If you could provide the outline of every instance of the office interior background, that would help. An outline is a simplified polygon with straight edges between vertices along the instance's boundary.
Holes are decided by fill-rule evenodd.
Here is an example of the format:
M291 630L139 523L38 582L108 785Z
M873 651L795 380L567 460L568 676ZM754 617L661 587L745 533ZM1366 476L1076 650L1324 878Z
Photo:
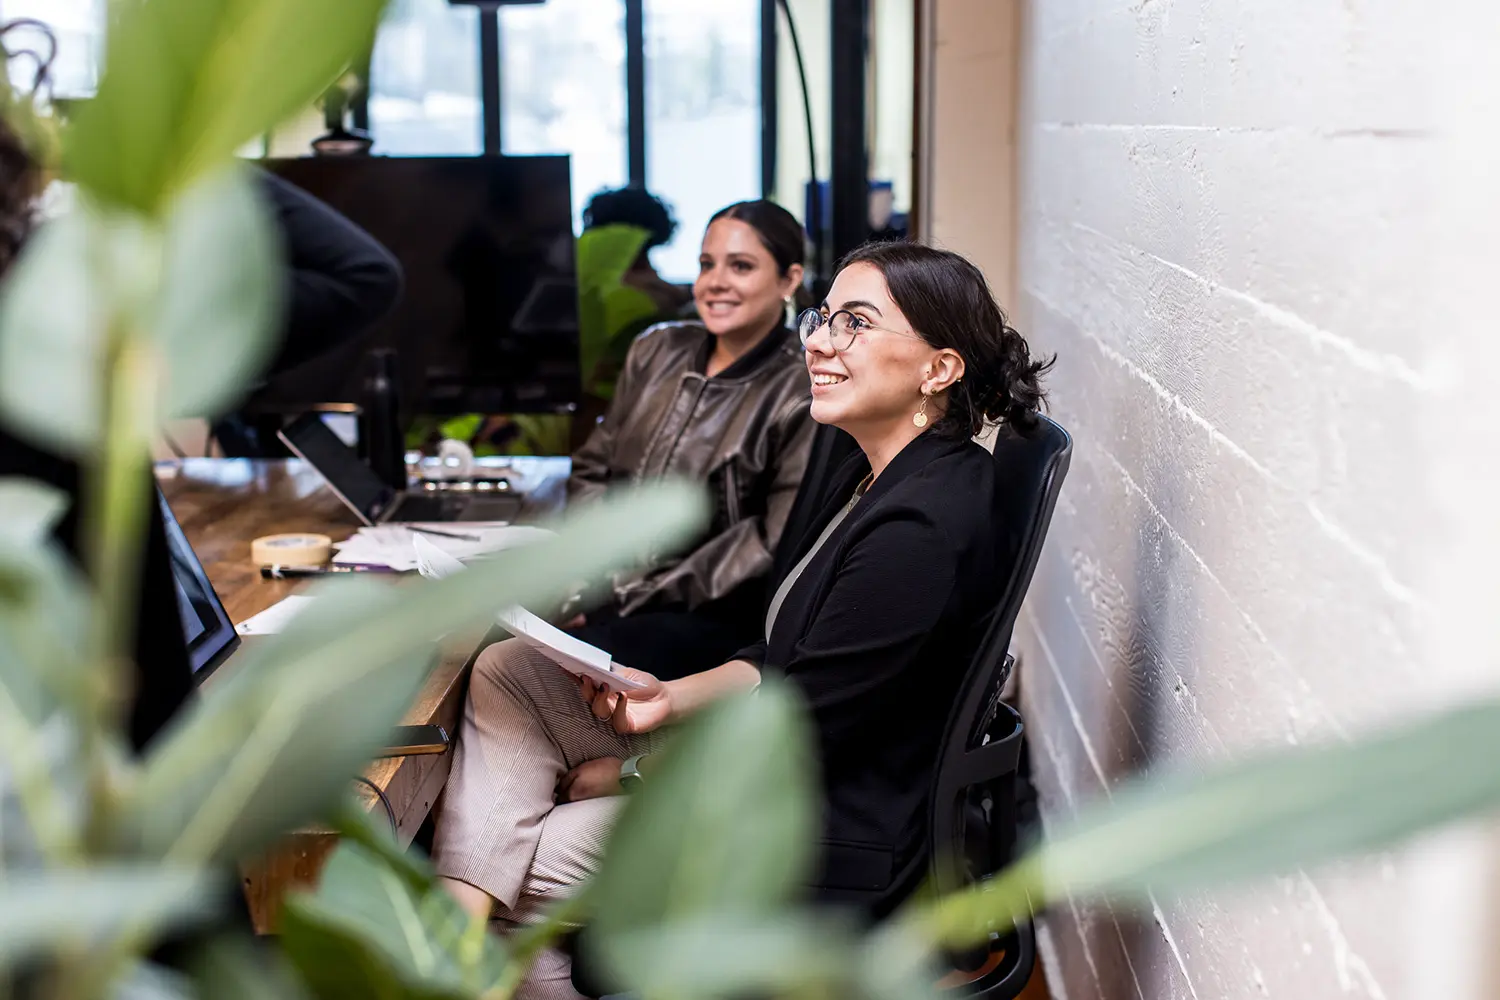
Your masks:
M1020 693L1044 820L1062 819L1144 768L1192 767L1259 748L1343 740L1495 688L1494 557L1500 550L1500 485L1493 468L1500 347L1493 306L1500 70L1492 57L1500 10L1475 0L1433 6L1384 0L869 0L865 136L870 182L890 184L894 211L909 216L912 234L972 256L1035 349L1060 357L1051 382L1052 414L1074 434L1078 449L1019 632ZM596 189L639 181L675 205L681 229L653 260L668 279L690 280L703 223L717 206L766 193L805 218L809 155L796 67L784 29L764 59L762 0L633 0L641 14L640 94L628 87L627 7L618 0L554 0L499 10L500 152L570 154L575 212ZM1085 902L1053 907L1042 920L1043 959L1056 998L1474 998L1500 995L1500 962L1493 957L1500 887L1493 826L1476 823L1385 853L1183 899L1163 898L1140 917ZM367 115L377 154L468 155L484 151L479 11L436 0L395 0L373 50ZM103 0L0 0L4 16L43 16L61 33L58 89L91 87ZM834 158L830 0L791 0L806 63L816 157L825 181ZM314 110L269 136L260 154L301 155L325 123ZM632 147L631 101L645 112Z

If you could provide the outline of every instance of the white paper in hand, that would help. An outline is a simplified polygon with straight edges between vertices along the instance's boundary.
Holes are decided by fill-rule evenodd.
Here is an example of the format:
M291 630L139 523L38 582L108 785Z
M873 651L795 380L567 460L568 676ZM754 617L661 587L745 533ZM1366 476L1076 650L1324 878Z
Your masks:
M521 607L516 606L501 611L497 617L500 623L515 636L537 649L564 669L577 676L584 676L617 693L643 689L645 685L615 672L610 655L597 647L571 636Z
M514 606L499 612L497 620L515 636L540 651L567 671L577 676L584 676L617 693L645 688L643 684L614 672L611 657L607 652L571 636L520 606ZM444 578L464 569L464 563L418 534L414 539L419 572L426 578Z

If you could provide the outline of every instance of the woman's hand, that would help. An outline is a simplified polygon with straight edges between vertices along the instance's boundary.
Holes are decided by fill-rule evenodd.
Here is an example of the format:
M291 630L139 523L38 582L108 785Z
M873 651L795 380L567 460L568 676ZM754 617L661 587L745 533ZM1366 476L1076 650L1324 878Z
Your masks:
M619 778L622 762L619 758L607 757L588 761L572 769L559 781L556 793L556 801L560 803L575 802L587 799L619 795L622 791Z
M645 733L653 731L670 721L673 716L673 707L668 687L650 673L616 665L614 671L628 679L642 683L646 687L629 691L623 695L615 693L585 677L580 677L580 692L596 718L612 721L614 729L621 734Z

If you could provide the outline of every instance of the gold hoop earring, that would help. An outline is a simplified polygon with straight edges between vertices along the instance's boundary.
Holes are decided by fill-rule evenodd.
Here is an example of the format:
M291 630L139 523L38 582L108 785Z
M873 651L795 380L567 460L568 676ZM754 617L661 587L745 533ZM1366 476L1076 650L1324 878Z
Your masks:
M919 410L914 415L912 419L914 425L918 428L925 428L928 422L928 418L925 412L928 404L929 396L924 392Z

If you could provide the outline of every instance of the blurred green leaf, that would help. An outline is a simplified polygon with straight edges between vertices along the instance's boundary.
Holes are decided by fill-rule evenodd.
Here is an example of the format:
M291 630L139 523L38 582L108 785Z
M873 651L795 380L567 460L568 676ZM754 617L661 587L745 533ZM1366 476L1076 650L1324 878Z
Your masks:
M101 424L101 380L104 327L112 295L92 277L91 260L107 237L94 213L83 203L74 211L45 225L32 238L0 288L0 420L17 432L41 444L75 454L96 446Z
M721 910L708 919L697 917L611 935L600 944L600 956L632 992L647 996L676 996L707 1000L723 997L798 995L831 996L855 1000L854 981L858 972L858 937L851 926L797 912L747 917ZM592 946L593 934L584 937Z
M0 683L26 718L38 722L60 702L76 705L89 678L84 657L92 599L79 572L54 543L40 541L26 546L0 535Z
M1012 914L1027 912L1028 897L1037 904L1070 896L1107 896L1125 903L1147 904L1148 892L1173 893L1292 869L1387 846L1419 831L1495 807L1500 801L1500 704L1492 701L1451 710L1399 730L1370 736L1353 743L1274 752L1214 768L1206 773L1141 778L1116 791L1111 802L1089 808L1032 853L991 882L916 909L905 918L920 937L957 946L980 940L987 928L1005 929Z
M159 386L145 424L175 417L209 415L231 402L268 357L280 298L274 234L247 173L233 168L212 175L173 204L161 229L130 214L106 211L82 197L72 212L40 229L0 290L0 419L42 445L77 455L97 448L103 437L101 373L111 339L136 338Z
M643 227L618 223L587 229L579 237L577 247L577 267L580 287L608 289L619 285L643 249L651 233Z
M137 785L127 795L120 812L121 847L131 852L199 861L227 861L249 855L301 822L320 817L371 760L387 734L413 702L431 662L432 635L418 630L395 648L320 659L310 653L319 641L367 630L370 615L399 616L402 596L398 589L360 578L313 591L317 601L301 631L291 627L275 641L242 652L244 662L230 663L231 672L204 690L201 699L152 745Z
M620 223L589 229L580 235L577 246L577 262L580 302L580 366L585 392L603 398L600 365L617 355L621 359L629 338L643 322L656 316L658 311L655 302L641 290L622 285L622 280L644 247L650 235L644 228Z
M248 173L240 168L217 172L187 191L172 205L166 223L165 259L159 303L145 330L157 345L166 368L159 414L161 418L213 416L221 412L260 373L274 349L274 334L282 296L278 245L270 218Z
M328 813L348 781L371 758L410 703L437 636L517 603L549 604L569 594L574 582L644 558L650 551L670 548L702 525L702 496L692 487L660 485L591 508L571 519L556 538L497 554L448 579L383 587L369 580L340 581L316 591L320 605L297 618L285 632L246 652L152 747L140 779L118 810L120 842L130 850L182 859L229 861L244 856L295 824Z
M378 817L370 811L356 798L346 797L340 806L333 822L334 827L344 841L355 843L382 860L389 869L405 882L409 890L419 896L434 886L436 876L429 859L418 850L405 848L397 841L383 812Z
M266 940L232 937L226 934L210 940L196 949L185 965L197 986L198 996L205 1000L305 1000L310 996L296 978L283 955Z
M0 533L21 544L39 544L67 511L68 499L65 493L47 484L35 480L18 478L0 478Z
M326 865L316 893L296 893L287 899L282 918L282 948L320 1000L354 1000L372 997L420 1000L463 1000L481 995L502 981L509 963L502 941L471 921L447 892L434 886L419 896L378 857L353 843L342 844Z
M519 446L510 450L514 454L549 455L566 455L569 451L571 419L564 415L536 414L515 414L510 418L520 432Z
M711 922L724 913L742 920L770 913L786 903L810 873L811 849L816 840L814 766L807 726L789 685L769 680L753 695L730 699L698 715L677 733L643 788L630 797L611 838L604 865L588 892L592 910L591 930L610 954L610 940L647 928L699 919Z
M96 97L80 110L68 137L65 162L72 178L104 200L151 214L158 213L170 198L222 164L244 144L311 104L373 38L384 0L114 0L105 58L106 72Z
M214 900L209 879L200 873L156 866L96 865L87 870L33 871L11 869L0 883L0 971L14 966L17 962L66 945L95 944L129 928L166 929L184 927L211 914Z
M139 962L115 981L110 992L110 1000L195 1000L197 995L188 979L176 971L146 962Z

